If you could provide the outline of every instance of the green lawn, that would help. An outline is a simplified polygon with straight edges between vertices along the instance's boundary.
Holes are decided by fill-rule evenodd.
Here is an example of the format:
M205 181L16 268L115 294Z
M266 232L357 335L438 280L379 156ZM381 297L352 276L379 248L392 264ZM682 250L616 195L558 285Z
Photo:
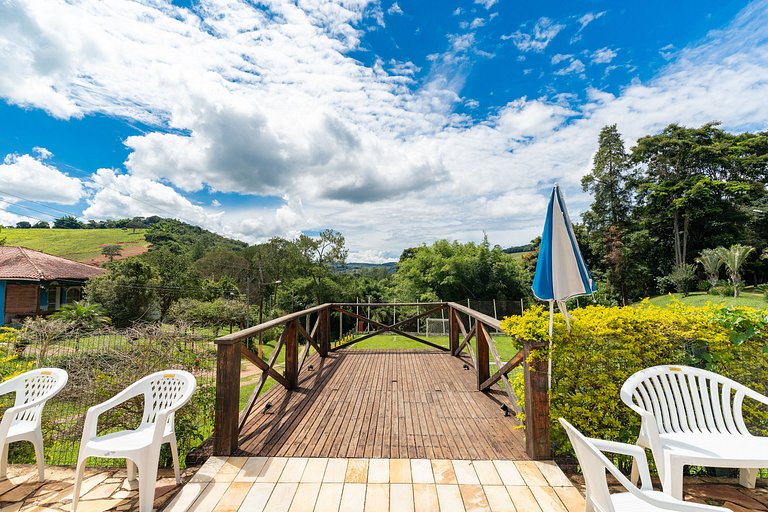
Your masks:
M120 245L124 247L124 256L143 253L149 245L143 236L146 230L142 229L108 229L27 229L5 228L0 234L0 238L5 237L7 246L18 245L50 254L78 261L90 263L94 259L102 260L101 249L104 245Z
M664 306L670 303L673 297L687 305L694 306L702 306L708 303L717 304L724 304L728 306L746 306L760 309L764 309L768 308L768 302L761 293L755 293L750 287L741 292L741 296L739 298L710 295L705 292L693 292L687 297L683 297L683 294L676 293L654 297L650 299L650 303L659 306Z
M356 349L433 349L429 346L399 335L379 335L355 344L349 348ZM517 347L513 345L512 339L505 335L492 335L501 359L507 361L517 353ZM449 343L447 336L431 336L424 338L433 343L447 348ZM474 345L474 337L472 342Z

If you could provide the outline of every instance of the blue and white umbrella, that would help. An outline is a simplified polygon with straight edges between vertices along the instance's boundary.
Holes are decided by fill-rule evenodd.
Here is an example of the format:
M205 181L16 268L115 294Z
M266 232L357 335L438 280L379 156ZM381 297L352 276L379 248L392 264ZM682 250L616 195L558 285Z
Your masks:
M550 315L549 330L550 341L549 378L551 387L551 362L554 304L557 303L570 331L570 323L565 301L571 298L594 293L596 289L593 279L587 267L576 240L571 222L558 184L553 188L548 207L532 289L536 298L549 302Z

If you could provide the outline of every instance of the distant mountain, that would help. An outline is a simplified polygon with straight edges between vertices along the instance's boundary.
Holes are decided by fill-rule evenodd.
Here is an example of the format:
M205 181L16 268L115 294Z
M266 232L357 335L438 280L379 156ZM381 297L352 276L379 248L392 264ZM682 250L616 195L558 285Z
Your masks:
M536 246L530 242L529 244L518 246L514 246L504 249L503 248L503 252L508 254L521 253L526 253L534 251Z
M351 270L359 268L363 269L374 268L386 268L389 273L395 273L397 266L397 262L387 262L378 264L372 263L350 262L345 265L344 270Z

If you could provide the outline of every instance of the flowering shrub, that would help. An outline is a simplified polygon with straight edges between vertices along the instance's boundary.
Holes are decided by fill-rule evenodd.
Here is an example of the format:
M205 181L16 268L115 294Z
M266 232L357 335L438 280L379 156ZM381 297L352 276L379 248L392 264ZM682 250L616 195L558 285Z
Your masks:
M571 333L567 332L563 315L556 314L554 322L551 412L553 447L556 455L570 455L572 451L565 434L557 422L557 417L563 416L587 436L634 443L639 430L639 417L621 402L619 392L624 381L639 369L661 364L684 364L708 369L733 379L764 394L768 394L768 357L765 352L768 345L768 311L712 305L694 307L675 302L665 307L656 307L646 301L634 307L591 306L571 311ZM509 335L524 341L548 340L549 312L543 306L530 308L523 316L505 318L501 325ZM754 434L768 434L768 411L754 402L745 401L745 420ZM531 357L547 357L546 348L534 353Z

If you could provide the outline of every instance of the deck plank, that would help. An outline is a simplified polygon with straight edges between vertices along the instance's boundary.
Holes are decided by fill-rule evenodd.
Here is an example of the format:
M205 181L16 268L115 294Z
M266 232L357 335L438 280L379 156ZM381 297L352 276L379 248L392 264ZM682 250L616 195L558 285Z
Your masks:
M316 354L310 358L300 376L298 389L289 392L277 384L257 400L240 434L239 456L351 458L379 458L473 460L527 460L523 435L515 418L505 418L499 409L500 393L478 393L474 371L463 370L464 360L438 350L346 350L330 353L324 360Z

